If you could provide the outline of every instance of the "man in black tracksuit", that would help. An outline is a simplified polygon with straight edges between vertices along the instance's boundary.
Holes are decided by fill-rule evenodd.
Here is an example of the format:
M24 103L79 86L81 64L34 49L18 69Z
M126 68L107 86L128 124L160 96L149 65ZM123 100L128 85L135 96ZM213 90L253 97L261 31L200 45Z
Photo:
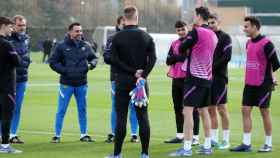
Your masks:
M1 124L2 142L0 146L0 153L20 153L22 152L13 148L9 145L9 138L11 121L13 116L13 112L15 105L15 97L16 75L16 67L20 65L20 59L15 50L11 44L6 37L11 35L12 27L13 22L9 19L5 17L0 17L0 77L0 118Z
M43 57L42 61L43 63L48 62L51 52L53 46L53 42L49 37L43 42L42 46L43 44Z
M115 101L115 81L114 76L115 70L114 72L114 67L111 66L110 70L111 70L110 74L111 86L111 94L112 102L111 121L111 132L108 136L108 137L105 141L105 142L110 143L114 141L115 132L116 124L116 120ZM115 33L108 37L104 50L103 56L104 58L104 62L109 65L112 65L111 58L111 52L112 40L115 34L123 29L124 23L124 18L125 17L121 16L117 18L116 33ZM138 122L137 120L136 113L135 109L133 105L129 105L130 109L130 118L129 116L131 131L131 137L130 142L136 143L140 141L138 139L137 136Z
M126 133L126 123L129 103L130 99L129 92L135 88L137 79L142 77L146 80L154 65L156 61L155 46L153 40L149 35L138 28L138 12L136 7L130 6L124 9L125 25L124 29L115 35L112 42L112 54L111 58L112 62L112 66L115 72L116 92L116 105L117 123L115 133L115 139L114 154L109 156L108 158L121 158L121 152L122 146ZM150 127L149 123L147 107L136 107L136 113L139 125L139 132L142 148L141 158L149 158L148 153L149 144L150 136ZM147 91L147 85L146 88Z
M211 142L212 146L217 147L220 149L227 149L230 147L229 138L229 115L226 104L227 104L227 95L228 73L228 62L230 61L232 52L232 47L231 38L228 34L221 30L220 25L220 20L216 14L211 14L208 21L210 28L217 34L218 40L217 46L215 50L213 64L213 81L211 89L211 106L209 106L209 112L211 120ZM223 140L221 144L219 144L218 135L218 128L217 109L221 117L221 121L223 130Z

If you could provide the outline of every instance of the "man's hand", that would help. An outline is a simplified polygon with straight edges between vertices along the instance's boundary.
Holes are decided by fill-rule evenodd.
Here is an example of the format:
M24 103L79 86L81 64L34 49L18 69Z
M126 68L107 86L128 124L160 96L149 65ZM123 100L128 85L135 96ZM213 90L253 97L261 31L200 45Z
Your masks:
M89 63L88 66L88 70L92 70L97 66Z
M92 60L92 61L88 63L88 69L90 70L94 70L92 69L96 68L97 62L97 60Z
M143 71L142 69L138 69L135 74L135 77L138 78L142 77Z
M272 73L273 85L272 90L275 90L275 86L279 85L278 84L278 83L275 73Z

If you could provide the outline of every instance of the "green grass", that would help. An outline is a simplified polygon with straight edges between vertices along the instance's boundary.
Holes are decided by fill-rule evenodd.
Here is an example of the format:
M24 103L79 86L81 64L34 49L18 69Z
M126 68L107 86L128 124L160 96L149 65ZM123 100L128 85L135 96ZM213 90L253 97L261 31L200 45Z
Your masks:
M47 158L102 158L113 151L113 144L107 144L103 142L110 130L109 119L111 109L109 75L109 67L104 65L99 65L94 71L89 73L88 110L88 118L89 132L98 142L88 144L79 142L79 128L77 118L77 109L73 98L70 104L66 116L63 131L62 144L51 144L50 140L53 135L55 114L57 107L58 81L58 75L51 70L48 65L39 63L41 54L33 54L33 63L30 69L30 75L29 86L27 90L22 111L21 122L19 134L25 141L25 145L15 145L15 147L24 151L24 153L19 155L0 155L0 157ZM151 94L149 107L151 126L151 139L150 152L152 158L167 158L169 153L182 145L170 145L162 143L164 140L175 135L175 124L171 98L171 80L166 77L167 66L157 66L152 73L150 77L150 86ZM271 107L274 128L273 129L273 153L261 154L255 152L262 144L264 140L264 135L262 123L259 112L256 108L253 113L253 133L252 138L253 142L254 152L250 153L231 153L227 151L217 151L210 157L221 158L248 158L268 158L277 157L280 152L280 129L277 122L280 122L280 109L278 104L280 103L279 90L275 90L272 99L272 109ZM230 70L229 95L229 101L231 137L232 146L241 143L242 133L242 119L240 110L243 87L243 70L239 69ZM123 148L123 154L125 158L134 158L139 157L140 149L140 144L132 144L128 142L129 134ZM202 157L194 153L195 158ZM201 135L204 133L201 127ZM278 72L278 79L280 75Z

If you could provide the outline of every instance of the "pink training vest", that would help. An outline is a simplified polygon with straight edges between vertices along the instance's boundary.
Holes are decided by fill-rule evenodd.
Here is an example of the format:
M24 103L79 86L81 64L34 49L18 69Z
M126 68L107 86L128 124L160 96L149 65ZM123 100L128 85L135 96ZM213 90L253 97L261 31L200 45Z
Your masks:
M172 78L185 78L186 76L186 72L182 70L182 66L183 62L178 62L175 64L170 66L167 75L168 76ZM179 48L182 42L178 39L179 40L175 40L174 43L173 41L171 45L173 52L175 55L179 55Z
M218 40L215 33L211 30L206 28L200 27L196 28L198 36L198 40L197 42L192 49L191 57L190 70L191 75L192 75L199 78L207 80L212 80L212 68L214 52L217 44Z
M264 38L257 42L252 42L252 40L248 40L247 49L246 71L245 76L245 81L246 85L256 86L260 86L263 82L264 81L267 63L267 61L264 50L264 46L271 41L265 37Z

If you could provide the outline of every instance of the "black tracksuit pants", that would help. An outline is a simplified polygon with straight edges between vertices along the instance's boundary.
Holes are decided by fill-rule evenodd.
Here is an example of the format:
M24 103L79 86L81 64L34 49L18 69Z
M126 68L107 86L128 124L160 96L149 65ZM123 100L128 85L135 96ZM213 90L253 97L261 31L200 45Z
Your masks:
M2 140L2 144L9 144L9 140L10 130L11 122L13 114L13 112L15 105L15 95L11 93L12 94L6 93L0 93L0 116L1 126Z
M180 78L178 79L173 79L172 82L172 96L174 108L175 113L176 123L177 133L183 133L184 120L183 109L184 105L183 107L184 83L184 79ZM199 135L199 124L200 122L198 109L196 107L193 112L194 127L193 132L194 135Z
M126 76L121 76L117 74L115 79L116 87L116 116L117 120L115 132L115 138L114 155L116 155L120 154L122 149L122 145L126 135L126 128L127 120L128 108L131 97L129 96L129 92L135 88L136 80L134 77ZM150 139L150 126L147 107L144 107L140 108L136 107L136 113L139 125L139 134L142 146L142 153L148 154L149 143ZM148 94L148 86L146 86L147 96Z

